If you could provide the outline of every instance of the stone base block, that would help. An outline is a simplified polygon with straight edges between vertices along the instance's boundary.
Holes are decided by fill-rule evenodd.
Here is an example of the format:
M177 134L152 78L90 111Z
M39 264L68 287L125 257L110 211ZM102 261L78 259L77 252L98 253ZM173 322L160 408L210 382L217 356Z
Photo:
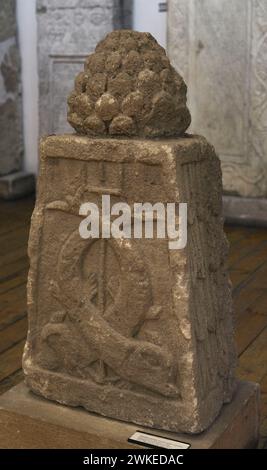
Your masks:
M62 448L121 449L146 448L137 444L129 443L128 439L138 430L167 438L189 443L192 449L235 449L256 448L258 441L259 417L259 385L248 382L240 382L233 400L230 404L224 406L219 416L210 428L206 431L197 435L179 434L148 429L106 418L85 411L79 408L71 408L54 403L34 395L24 384L20 384L10 390L0 397L0 448L14 449L19 448Z
M221 176L220 163L212 148L203 137L188 135L177 139L103 138L74 135L46 136L40 144L40 173L38 181L38 196L32 220L29 244L30 264L28 291L29 330L23 358L23 366L28 386L36 393L48 399L72 406L82 406L88 410L115 419L177 433L195 433L205 431L214 421L224 404L229 402L235 389L234 371L236 362L232 322L232 299L226 264L228 246L223 231L221 212ZM134 210L139 203L161 204L163 210L170 203L188 203L187 245L178 249L171 244L167 232L164 238L157 238L156 225L151 240L133 235L138 219ZM99 226L104 223L103 198L107 194L111 210L118 202L127 203L130 217L127 223L130 233L108 238L101 229L97 238L82 238L79 229L81 222L80 209L82 203L91 202L97 207Z
M225 219L227 223L232 224L236 224L248 226L258 226L267 227L267 198L258 199L260 198L252 198L229 196L223 196L223 210Z
M35 189L35 178L34 174L29 173L21 171L20 171L4 176L0 177L0 199L4 199L9 200L16 199L31 194Z

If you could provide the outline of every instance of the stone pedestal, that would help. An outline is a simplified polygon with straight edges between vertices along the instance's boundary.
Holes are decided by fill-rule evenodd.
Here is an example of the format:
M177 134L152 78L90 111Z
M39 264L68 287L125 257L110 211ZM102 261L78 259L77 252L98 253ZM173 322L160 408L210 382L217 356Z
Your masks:
M245 449L257 447L259 422L258 421L258 387L254 384L243 382L239 384L233 400L230 404L224 406L219 416L210 428L205 432L195 436L182 434L178 434L137 427L131 424L101 417L78 409L62 406L41 398L33 394L22 384L15 387L0 397L0 448L11 449L23 449L27 448L44 449L80 449L146 449L145 445L140 445L127 441L137 430L169 439L189 444L191 449Z
M29 334L24 357L24 368L27 384L35 391L48 398L72 405L81 405L92 411L119 419L178 432L199 432L208 427L218 414L224 402L231 400L234 387L233 368L235 364L231 311L231 294L225 267L227 248L221 213L221 177L219 159L204 138L191 136L171 140L109 139L70 135L48 137L42 141L38 196L32 220L29 248L31 263L28 285ZM101 207L101 197L107 194L111 194L111 205L117 202L127 202L131 208L139 201L153 203L188 202L188 241L185 249L169 249L168 239L126 239L82 239L79 232L80 204L90 201Z
M226 223L251 226L254 227L267 227L267 199L260 199L229 196L224 195L223 200L223 210Z

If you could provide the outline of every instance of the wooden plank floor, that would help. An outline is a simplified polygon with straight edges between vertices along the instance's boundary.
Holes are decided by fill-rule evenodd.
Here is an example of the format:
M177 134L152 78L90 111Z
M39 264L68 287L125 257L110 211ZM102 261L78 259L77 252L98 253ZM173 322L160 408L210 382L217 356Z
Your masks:
M260 448L267 448L267 229L251 228L228 226L226 230L230 245L229 265L231 278L233 283L233 291L235 314L236 340L239 357L238 376L243 379L255 381L261 383L261 431ZM34 203L32 198L28 198L15 202L0 202L0 394L22 380L21 357L27 329L26 302L26 282L28 266L27 251L27 242L31 215Z

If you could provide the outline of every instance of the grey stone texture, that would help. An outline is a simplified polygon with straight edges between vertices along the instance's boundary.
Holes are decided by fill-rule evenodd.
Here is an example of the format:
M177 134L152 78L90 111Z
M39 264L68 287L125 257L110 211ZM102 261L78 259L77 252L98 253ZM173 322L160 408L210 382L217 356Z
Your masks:
M5 175L20 169L22 161L22 132L21 109L20 63L17 39L16 14L16 4L15 0L1 0L0 3L0 176Z
M104 35L116 27L129 26L130 18L130 9L123 6L122 1L116 0L37 0L38 36L39 80L39 91L40 135L70 131L71 129L66 120L67 112L67 97L73 88L73 78L82 70L85 59ZM124 21L124 12L126 16Z
M255 197L267 197L267 65L267 0L168 0L168 52L173 65L184 78L189 88L189 105L192 116L192 132L203 134L214 145L222 163L224 190L228 193L236 196Z
M114 21L114 29L130 29L132 28L133 18L133 10L134 6L133 4L133 0L114 0L114 7L115 7L113 19Z

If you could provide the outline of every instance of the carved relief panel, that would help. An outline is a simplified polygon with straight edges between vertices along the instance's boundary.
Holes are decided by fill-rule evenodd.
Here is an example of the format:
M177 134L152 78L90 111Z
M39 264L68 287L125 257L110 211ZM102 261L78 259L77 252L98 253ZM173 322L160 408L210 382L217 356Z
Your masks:
M108 32L113 29L113 23L118 15L117 0L88 1L84 0L37 0L38 40L39 75L39 102L40 124L40 135L70 131L71 129L66 120L67 110L67 97L73 87L73 78L82 70L85 59L94 49L99 40Z
M266 83L267 65L267 4L265 0L179 0L169 0L168 31L168 48L173 64L184 77L188 85L189 105L192 116L191 131L205 135L214 146L222 161L224 188L226 192L243 196L262 197L267 196L267 87Z
M79 207L82 202L93 201L101 208L101 195L110 194L112 204L122 199L130 204L138 200L140 185L147 195L151 184L157 186L157 196L164 200L168 196L155 177L163 170L161 164L128 161L127 155L119 157L106 155L102 157L101 152L97 161L96 154L88 161L51 157L47 159L46 172L49 177L51 191L47 190L43 208L43 229L39 281L43 287L38 299L38 320L37 329L42 332L35 344L38 365L49 370L92 381L97 384L112 385L118 388L138 391L140 386L166 397L177 397L179 393L176 362L170 351L177 348L172 332L175 328L173 321L166 321L171 305L171 289L161 288L157 274L150 271L150 265L155 259L171 284L168 262L167 240L149 240L147 251L143 251L141 240L101 239L83 240L79 233ZM134 175L137 180L131 191L126 190L131 184ZM62 176L56 184L57 174ZM149 201L153 202L153 192Z

